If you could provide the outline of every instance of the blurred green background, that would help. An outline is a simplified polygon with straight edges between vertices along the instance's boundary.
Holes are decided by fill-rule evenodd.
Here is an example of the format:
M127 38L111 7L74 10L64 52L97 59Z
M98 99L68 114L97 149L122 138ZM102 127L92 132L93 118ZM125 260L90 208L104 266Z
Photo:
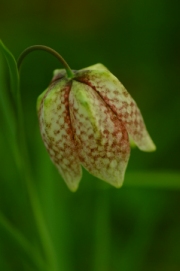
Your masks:
M180 2L174 0L120 1L113 0L69 1L42 0L22 1L0 0L0 38L10 50L16 58L26 47L36 44L42 44L52 47L62 55L73 69L80 69L100 62L109 68L112 73L118 77L139 105L149 131L157 147L157 151L149 154L133 148L123 187L118 190L113 188L85 172L78 191L74 194L69 191L51 162L41 140L36 113L36 98L48 86L54 69L61 68L57 60L43 52L34 52L25 60L21 73L21 89L24 115L30 158L33 170L34 186L39 196L45 222L53 248L49 248L56 262L57 270L68 271L142 271L180 271L180 162L179 158L180 142L180 67L179 63L180 51ZM0 121L0 209L6 226L0 225L0 271L39 270L28 251L18 244L19 235L32 245L35 255L41 254L46 262L29 199L26 187L17 170L10 146L11 138L8 131L6 113L3 107L3 100L1 95ZM0 85L9 89L10 85L7 69L3 58L0 54ZM13 232L17 233L16 238Z

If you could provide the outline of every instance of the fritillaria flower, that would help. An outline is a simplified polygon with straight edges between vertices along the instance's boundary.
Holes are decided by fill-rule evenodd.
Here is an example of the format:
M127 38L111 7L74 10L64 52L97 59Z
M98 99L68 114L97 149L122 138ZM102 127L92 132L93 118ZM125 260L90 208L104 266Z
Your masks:
M55 70L53 78L48 88L39 96L37 104L41 135L47 150L50 156L70 190L76 191L79 183L82 177L82 166L93 175L103 180L116 187L121 187L128 162L130 154L130 139L141 151L155 151L155 146L146 129L141 113L134 100L120 82L106 67L101 64L97 64L90 67L77 71L73 71L73 78L68 78L65 70Z

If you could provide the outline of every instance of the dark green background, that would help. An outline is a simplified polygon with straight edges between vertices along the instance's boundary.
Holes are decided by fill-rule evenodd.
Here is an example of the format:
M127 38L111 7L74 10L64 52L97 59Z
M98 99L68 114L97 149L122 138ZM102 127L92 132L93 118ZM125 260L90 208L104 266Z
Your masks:
M139 105L150 133L157 147L157 151L149 154L133 148L127 171L127 181L119 191L107 185L85 172L78 191L74 194L68 190L49 159L40 137L36 112L36 98L48 85L51 79L53 70L61 67L56 59L43 52L35 52L28 56L24 63L21 73L21 89L30 156L34 175L34 183L40 198L49 231L53 241L60 270L65 271L85 270L90 271L142 271L180 271L180 189L180 161L179 157L180 143L180 45L180 3L174 0L122 1L109 0L45 1L40 0L26 1L20 0L14 1L0 0L0 38L16 57L28 46L36 44L44 44L57 50L66 60L73 69L80 69L100 62L109 68L112 73L118 77ZM0 209L14 226L18 229L34 244L39 247L39 240L28 199L22 182L19 177L10 148L5 115L1 106L0 111ZM4 230L0 228L0 270L35 270L31 262ZM0 61L1 70L0 79L5 80L8 89L9 83L2 57ZM176 189L170 186L176 176ZM165 179L169 186L164 188L162 183ZM139 174L143 174L139 181Z

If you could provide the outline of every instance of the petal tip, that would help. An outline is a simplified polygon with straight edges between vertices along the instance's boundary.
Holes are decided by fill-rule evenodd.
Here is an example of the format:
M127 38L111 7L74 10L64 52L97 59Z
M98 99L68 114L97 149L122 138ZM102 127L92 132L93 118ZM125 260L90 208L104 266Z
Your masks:
M155 150L157 149L155 144L152 142L152 145L150 151L151 152L157 151Z
M70 191L74 193L75 192L78 190L79 185L75 186L67 185Z
M125 171L123 175L123 176L120 177L119 175L118 179L116 176L115 180L113 177L111 180L104 179L100 179L106 182L114 187L118 189L122 187L124 182L124 177Z
M76 192L78 190L80 181L81 181L82 176L82 172L81 170L78 176L69 176L67 173L66 176L64 174L63 178L67 186L71 192Z
M152 140L151 139L150 137L147 143L144 147L145 148L140 149L147 152L152 152L156 151L156 146Z
M119 189L123 186L123 182L124 181L120 182L114 185L115 188Z

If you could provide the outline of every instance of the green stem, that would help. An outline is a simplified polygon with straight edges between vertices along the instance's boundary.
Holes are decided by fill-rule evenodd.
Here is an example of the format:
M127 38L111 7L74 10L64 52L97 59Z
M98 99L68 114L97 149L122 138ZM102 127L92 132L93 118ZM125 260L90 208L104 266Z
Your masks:
M21 54L17 62L18 69L20 69L21 64L24 58L31 52L38 50L43 50L47 52L48 52L53 55L62 63L66 70L68 78L73 78L74 76L74 75L71 69L67 63L61 55L57 52L51 48L43 45L33 45L35 46L31 46L24 50Z
M31 164L29 160L25 131L24 126L23 114L22 105L20 94L20 90L18 93L18 117L19 125L18 129L19 133L19 145L21 149L21 152L23 159L22 177L26 180L27 187L31 204L34 215L42 245L44 249L45 254L52 271L58 271L54 248L44 219L42 210L41 205L39 201L38 195L33 183L33 177L31 171Z

